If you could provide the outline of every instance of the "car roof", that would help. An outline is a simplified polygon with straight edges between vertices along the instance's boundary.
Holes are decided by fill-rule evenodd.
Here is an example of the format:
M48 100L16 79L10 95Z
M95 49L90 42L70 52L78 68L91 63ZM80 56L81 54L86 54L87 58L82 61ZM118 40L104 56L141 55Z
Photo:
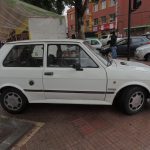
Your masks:
M84 40L76 39L40 39L42 40L39 39L37 40L30 40L16 41L10 42L6 42L6 44L13 44L26 43L40 42L72 42L79 43L83 43Z
M97 39L99 38L93 37L89 38L84 39L87 40Z

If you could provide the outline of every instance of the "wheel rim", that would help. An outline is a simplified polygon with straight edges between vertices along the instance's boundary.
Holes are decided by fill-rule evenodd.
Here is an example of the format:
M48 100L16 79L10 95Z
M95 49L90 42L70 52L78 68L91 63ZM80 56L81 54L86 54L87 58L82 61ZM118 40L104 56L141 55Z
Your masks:
M145 100L144 93L142 92L138 92L134 93L131 97L129 101L129 106L130 110L135 111L139 110L141 107L142 109L142 107L144 103L144 98Z
M18 94L13 92L10 92L6 94L4 98L4 103L6 107L10 110L15 111L19 110L22 106L22 99Z

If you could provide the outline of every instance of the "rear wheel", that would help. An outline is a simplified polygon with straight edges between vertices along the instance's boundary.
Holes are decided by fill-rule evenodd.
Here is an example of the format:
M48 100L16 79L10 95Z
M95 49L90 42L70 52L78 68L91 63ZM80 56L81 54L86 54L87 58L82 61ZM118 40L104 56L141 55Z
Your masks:
M134 114L142 110L145 104L147 96L147 92L141 87L135 86L134 87L130 87L124 90L123 93L121 97L122 101L122 105L124 112L130 115Z
M26 108L28 102L27 99L22 92L16 89L12 88L9 88L5 90L1 95L1 101L0 99L1 105L7 112L15 114L20 113Z

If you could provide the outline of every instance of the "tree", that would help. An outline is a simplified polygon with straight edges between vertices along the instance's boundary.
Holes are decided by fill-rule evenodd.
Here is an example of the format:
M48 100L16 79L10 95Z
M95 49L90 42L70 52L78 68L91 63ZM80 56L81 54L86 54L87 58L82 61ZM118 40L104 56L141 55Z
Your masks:
M76 29L76 37L80 39L84 39L83 22L83 16L87 7L87 6L89 2L89 0L84 0L84 3L83 0L64 0L65 2L65 4L74 6L75 8L75 15Z
M62 13L66 5L73 6L75 7L75 14L76 30L76 37L79 38L84 38L83 29L83 16L88 4L89 0L84 0L84 3L83 0L38 0L38 3L37 0L22 0L26 2L42 8L47 10L55 12L59 14L63 14Z
M44 9L50 11L54 12L61 15L65 7L65 5L63 1L61 0L38 0L38 3L37 0L21 0L23 1L36 6Z

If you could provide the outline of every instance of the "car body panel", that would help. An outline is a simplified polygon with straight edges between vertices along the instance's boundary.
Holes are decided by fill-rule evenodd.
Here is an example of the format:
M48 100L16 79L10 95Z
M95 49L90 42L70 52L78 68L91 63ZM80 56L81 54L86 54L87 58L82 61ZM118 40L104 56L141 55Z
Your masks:
M148 44L137 48L135 54L135 58L139 60L145 60L147 55L150 54L150 44Z
M113 60L112 64L109 65L103 62L103 59L91 50L83 43L85 41L71 40L47 40L45 41L25 41L8 43L1 49L0 54L0 67L1 71L0 76L0 89L7 87L14 87L22 91L29 101L29 103L51 103L84 104L107 105L111 105L116 95L122 88L133 85L138 85L146 88L149 92L150 88L150 82L149 78L150 72L150 67L146 65L138 63L119 60ZM62 44L76 44L82 47L84 50L98 66L97 68L85 68L81 71L77 71L76 69L72 68L47 68L47 44L53 44L57 43ZM34 44L37 43L42 43L44 46L44 61L43 67L35 68L8 67L3 67L3 61L10 50L14 45L29 44ZM54 72L53 76L45 76L45 72ZM33 86L29 85L29 80L33 80L35 83Z

